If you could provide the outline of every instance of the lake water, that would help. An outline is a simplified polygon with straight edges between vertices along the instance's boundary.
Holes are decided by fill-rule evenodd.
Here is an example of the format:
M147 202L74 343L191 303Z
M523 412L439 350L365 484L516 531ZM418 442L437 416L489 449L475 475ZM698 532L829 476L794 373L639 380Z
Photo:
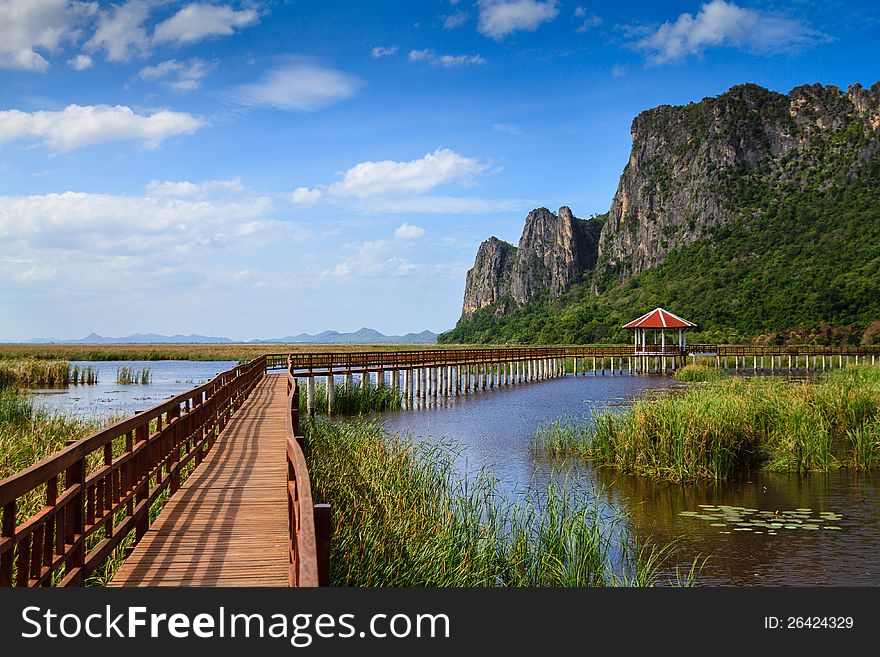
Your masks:
M547 458L532 447L538 425L562 418L588 419L595 410L623 408L644 395L673 394L684 386L665 376L594 376L590 375L537 382L469 394L406 410L381 414L376 418L391 432L406 434L411 440L455 445L459 469L472 477L483 468L491 468L505 492L515 496L531 489L544 490L550 481L564 481L574 493L599 497L608 507L625 509L631 519L629 531L662 544L677 540L675 564L689 565L696 556L710 557L698 581L705 585L880 585L880 473L856 474L841 471L803 476L759 472L720 484L674 484L621 474L577 460L565 462ZM75 362L81 367L91 365L99 369L99 384L35 391L40 404L48 408L87 417L107 418L141 411L194 386L233 366L234 362L155 361L149 362ZM819 523L816 530L757 527L735 532L732 522L719 523L710 518L722 506L764 511L803 524ZM151 367L151 385L120 385L115 382L119 366ZM809 508L795 516L782 513ZM714 505L710 511L699 505ZM706 516L679 515L683 512Z
M675 484L621 474L607 468L596 468L579 460L567 462L547 458L532 448L538 425L561 418L588 418L593 411L611 407L624 407L640 396L672 393L683 386L670 377L655 376L617 377L587 375L533 383L456 398L422 409L383 414L382 422L389 431L408 434L414 440L456 444L460 469L473 474L484 466L491 467L505 490L515 494L532 486L542 490L551 480L566 481L575 490L599 494L608 505L626 509L632 519L630 529L643 539L650 538L662 544L676 540L677 564L689 565L696 556L710 557L698 580L705 585L880 585L880 475L841 471L803 476L759 472L720 484ZM755 511L780 512L771 518L791 519L790 527L818 523L818 530L752 526L747 530L734 530L734 523L678 514L705 510L698 505L741 507L753 510L746 520L759 517ZM808 508L809 512L782 514ZM824 530L825 525L841 529Z
M37 389L32 391L38 404L47 409L87 418L105 419L121 415L128 416L156 405L169 398L193 388L235 365L237 361L166 361L71 361L70 366L92 367L98 371L98 383L91 385L73 385L61 388ZM144 367L149 367L151 372L151 385L135 384L121 385L116 383L118 369L124 366L139 370Z

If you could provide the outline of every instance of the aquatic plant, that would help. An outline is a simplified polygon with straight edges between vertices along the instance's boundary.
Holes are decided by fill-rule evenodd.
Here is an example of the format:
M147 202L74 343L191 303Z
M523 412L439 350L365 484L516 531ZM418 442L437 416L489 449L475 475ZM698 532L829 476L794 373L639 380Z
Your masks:
M303 420L314 500L331 502L333 510L333 537L331 543L331 585L340 586L588 586L645 585L657 583L663 548L634 544L624 530L624 516L601 507L595 496L573 495L566 487L553 483L544 491L532 492L516 502L504 497L490 471L471 478L461 478L453 466L454 451L447 446L427 446L385 433L380 427L363 419L343 422L316 418Z
M76 385L92 385L98 383L98 369L91 365L81 366L77 364L70 367L68 379L69 384Z
M689 364L680 369L675 372L674 377L676 380L684 382L699 382L716 381L727 375L724 371L705 364Z
M402 392L386 385L379 387L371 385L364 387L357 385L349 387L339 383L334 383L333 414L356 414L380 411L399 410L402 405ZM328 413L327 392L326 382L318 382L315 386L315 413L324 415ZM302 415L307 414L307 394L305 385L300 386L300 411Z
M147 366L141 368L137 368L129 366L122 366L117 369L117 383L125 385L132 384L149 384L152 380L151 368Z
M31 358L21 358L10 360L0 360L0 388L10 386L29 387L66 385L68 381L68 362L64 360L39 360Z
M880 368L862 365L831 372L814 379L793 382L771 377L719 380L675 394L638 402L624 412L604 411L580 425L561 424L538 432L535 445L552 454L581 456L623 471L680 481L724 478L736 471L760 467L775 471L806 472L844 467L864 469L880 466L880 439L877 428L880 421Z

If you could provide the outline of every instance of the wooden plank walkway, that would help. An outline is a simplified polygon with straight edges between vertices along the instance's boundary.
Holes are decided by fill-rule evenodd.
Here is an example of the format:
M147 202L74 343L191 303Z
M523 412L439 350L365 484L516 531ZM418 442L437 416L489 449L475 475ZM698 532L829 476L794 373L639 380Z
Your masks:
M209 454L174 495L112 580L110 586L289 586L289 545L285 414L286 394L286 376L267 375L260 382L223 431Z

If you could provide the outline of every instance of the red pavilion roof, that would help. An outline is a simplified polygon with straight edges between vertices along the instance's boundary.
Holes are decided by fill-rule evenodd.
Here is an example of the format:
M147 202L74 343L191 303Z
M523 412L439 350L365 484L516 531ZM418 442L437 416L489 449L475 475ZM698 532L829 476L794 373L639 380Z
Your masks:
M657 308L623 326L624 329L647 328L655 329L674 328L695 328L697 325L661 308Z

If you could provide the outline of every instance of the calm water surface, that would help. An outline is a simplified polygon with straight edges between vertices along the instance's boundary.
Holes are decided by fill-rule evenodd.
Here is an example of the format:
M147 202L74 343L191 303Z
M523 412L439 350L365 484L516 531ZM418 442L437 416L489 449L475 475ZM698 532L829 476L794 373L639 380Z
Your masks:
M568 462L545 458L532 447L538 425L561 418L589 418L593 411L612 407L623 408L641 395L672 394L683 386L669 377L569 377L469 395L424 408L383 414L382 422L389 431L406 434L416 441L451 443L457 446L459 468L472 474L487 466L492 468L502 487L514 495L531 487L541 490L552 480L566 480L573 491L598 496L609 505L626 509L632 519L631 531L664 544L677 539L677 563L687 565L698 555L710 557L698 581L705 585L880 585L880 474L856 474L841 471L804 476L760 472L721 484L679 485L622 475L578 461ZM678 515L683 511L700 511L699 504L736 506L765 511L811 510L813 516L826 511L842 516L831 524L840 530L777 530L777 535L768 535L763 527L750 531L731 531L732 527L713 527L711 521Z
M71 361L71 366L79 365L80 369L90 366L98 370L98 383L93 385L73 385L63 388L33 390L37 403L48 409L82 417L104 419L120 415L127 416L139 411L145 410L167 399L190 389L235 365L237 361L167 361ZM135 384L121 385L116 383L118 367L131 367L137 370L149 366L153 381L148 385Z
M668 376L569 377L473 393L419 408L381 414L378 418L389 431L407 435L412 440L453 445L457 451L457 465L462 472L474 475L484 468L491 468L504 491L514 497L530 490L544 490L550 481L564 481L573 493L597 497L609 507L626 509L631 519L631 532L663 543L678 541L675 563L688 566L697 555L710 556L699 580L703 585L880 585L880 475L839 472L806 476L758 473L720 484L679 485L623 475L576 460L547 459L532 447L538 425L563 418L588 420L594 411L609 408L622 409L644 395L673 394L684 386ZM47 408L86 417L107 418L143 410L203 382L236 364L232 361L212 362L178 361L126 362L74 362L99 369L99 384L35 391L38 402ZM713 527L711 521L679 515L682 511L701 511L700 504L736 506L768 511L810 509L812 513L833 512L840 515L835 531L778 530L777 536ZM117 385L116 373L119 366L151 367L151 385Z

